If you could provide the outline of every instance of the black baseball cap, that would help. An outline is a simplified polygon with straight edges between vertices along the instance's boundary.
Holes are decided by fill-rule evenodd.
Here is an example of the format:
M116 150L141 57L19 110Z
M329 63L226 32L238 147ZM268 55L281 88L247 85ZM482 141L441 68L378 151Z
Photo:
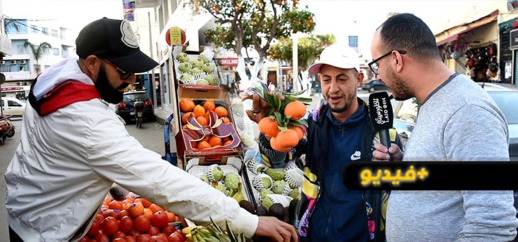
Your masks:
M80 32L76 40L76 52L79 57L84 58L90 55L94 55L106 59L123 70L129 72L136 73L149 71L159 64L139 49L138 39L133 31L129 22L122 20L109 19L105 17L85 26Z

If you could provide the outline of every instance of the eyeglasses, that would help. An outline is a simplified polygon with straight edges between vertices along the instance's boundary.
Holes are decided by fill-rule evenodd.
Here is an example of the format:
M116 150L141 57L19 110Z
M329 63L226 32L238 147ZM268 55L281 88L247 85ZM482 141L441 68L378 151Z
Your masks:
M374 74L378 75L379 73L379 67L377 63L379 61L385 57L389 56L393 51L397 51L398 53L402 54L402 55L407 53L406 51L402 50L392 50L387 53L383 55L369 63L368 64L368 65Z
M130 72L127 72L121 69L114 64L109 61L105 59L103 60L112 66L116 68L120 75L121 80L126 80L131 77L134 73Z

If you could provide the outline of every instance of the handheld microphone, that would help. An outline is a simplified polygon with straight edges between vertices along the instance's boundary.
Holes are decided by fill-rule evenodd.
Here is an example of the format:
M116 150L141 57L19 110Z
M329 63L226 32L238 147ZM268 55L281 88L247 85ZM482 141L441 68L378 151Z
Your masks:
M374 129L379 132L380 141L385 147L390 148L390 135L388 129L392 128L393 124L393 110L391 105L390 98L387 92L376 92L369 95L369 113L372 125Z

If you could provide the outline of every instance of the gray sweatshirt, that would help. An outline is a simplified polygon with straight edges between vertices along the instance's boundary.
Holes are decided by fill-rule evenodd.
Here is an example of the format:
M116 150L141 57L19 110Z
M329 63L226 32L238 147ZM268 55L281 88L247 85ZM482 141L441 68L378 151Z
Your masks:
M407 144L403 161L508 161L508 127L503 115L489 95L477 84L464 75L455 75L434 91L420 107L415 127ZM386 225L387 241L488 241L509 241L515 238L518 224L512 191L392 191L388 204Z

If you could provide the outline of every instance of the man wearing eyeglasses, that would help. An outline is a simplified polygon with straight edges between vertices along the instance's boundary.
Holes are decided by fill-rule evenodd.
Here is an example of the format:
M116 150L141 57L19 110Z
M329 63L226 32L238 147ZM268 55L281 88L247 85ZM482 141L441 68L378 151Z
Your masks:
M397 145L392 144L389 150L381 144L376 144L373 156L378 160L388 160L390 152L395 160L410 161L508 161L508 128L504 116L489 95L467 76L453 72L443 63L433 33L422 20L411 14L398 14L387 19L375 32L371 47L371 52L374 59L369 65L373 72L381 78L392 92L395 99L402 101L415 96L419 101L420 108L414 129L403 154ZM512 241L515 237L518 224L512 191L404 191L392 190L387 210L387 241ZM486 140L491 140L491 145L487 144Z
M145 148L135 139L128 134L124 126L107 104L121 102L125 87L135 83L135 73L147 71L157 66L156 62L140 51L137 39L128 22L104 18L86 25L80 32L76 40L76 49L79 59L71 58L55 64L40 74L31 87L29 102L25 111L20 144L5 174L7 190L6 206L11 241L76 241L85 236L106 195L114 182L164 208L198 223L209 223L211 218L223 226L227 220L237 233L243 233L249 238L255 235L269 237L275 241L297 241L296 231L292 226L273 217L258 217L239 207L237 202L195 177L161 159L160 155Z

